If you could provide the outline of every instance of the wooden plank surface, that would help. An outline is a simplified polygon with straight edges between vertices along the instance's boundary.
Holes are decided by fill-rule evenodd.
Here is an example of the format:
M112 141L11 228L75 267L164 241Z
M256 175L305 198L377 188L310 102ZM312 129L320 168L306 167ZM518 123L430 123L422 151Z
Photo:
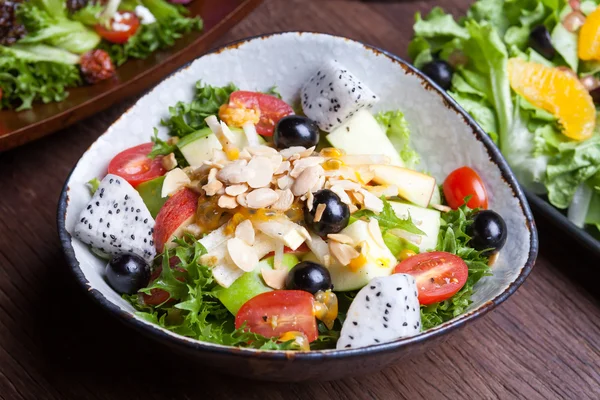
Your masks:
M541 253L534 271L519 291L497 310L452 336L441 346L376 374L334 382L291 384L258 383L219 375L175 357L162 347L115 321L90 301L74 283L62 255L55 227L56 204L63 182L81 154L134 100L129 100L57 134L0 156L0 399L246 399L445 399L600 399L600 262L557 232L547 221L538 221L541 239ZM328 32L362 40L403 56L410 37L414 11L430 9L436 3L456 13L463 12L469 2L457 0L380 3L325 0L268 0L223 39L221 43L270 31L303 30Z

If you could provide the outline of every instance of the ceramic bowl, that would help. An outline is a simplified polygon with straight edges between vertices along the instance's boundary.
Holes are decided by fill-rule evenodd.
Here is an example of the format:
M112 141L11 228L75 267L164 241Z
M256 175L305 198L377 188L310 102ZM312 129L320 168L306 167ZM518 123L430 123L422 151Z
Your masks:
M537 254L537 235L528 204L506 162L486 134L446 93L407 63L396 57L377 49L349 39L322 34L291 32L258 37L238 42L201 57L163 81L125 113L85 152L67 180L60 200L58 216L59 232L66 257L77 279L92 299L119 319L151 337L192 357L216 370L256 379L291 381L315 379L333 379L375 371L433 345L450 332L482 316L512 295L530 273ZM85 183L92 178L104 176L109 161L117 152L149 140L154 127L160 127L160 120L168 115L168 107L179 101L191 101L197 80L219 86L234 82L238 87L248 90L265 90L276 84L285 101L296 102L302 84L325 60L335 58L366 83L382 99L374 111L402 109L409 123L414 147L422 156L421 168L430 172L441 182L449 172L466 164L477 170L488 188L490 207L502 215L508 226L508 240L493 269L493 275L483 279L476 285L472 304L467 312L442 325L412 337L370 347L348 350L331 350L302 353L241 349L206 343L177 335L137 318L132 307L107 285L103 276L104 263L92 254L86 245L70 237L78 216L90 197Z

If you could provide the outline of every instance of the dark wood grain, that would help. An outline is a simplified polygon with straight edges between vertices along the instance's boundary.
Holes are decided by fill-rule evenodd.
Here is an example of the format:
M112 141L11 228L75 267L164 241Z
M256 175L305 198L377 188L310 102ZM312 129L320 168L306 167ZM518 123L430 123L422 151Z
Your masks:
M0 111L0 151L13 148L69 126L131 96L136 95L154 85L182 65L195 59L209 49L215 40L236 24L263 0L196 0L188 6L189 16L202 16L204 27L201 32L193 32L176 41L174 46L154 53L144 60L133 59L117 69L114 78L92 85L86 85L69 90L69 95L63 102L44 104L35 104L31 110L16 112L12 110Z
M56 202L64 181L80 154L134 101L128 101L44 139L0 155L0 399L246 399L445 399L598 399L600 395L600 264L598 259L580 249L545 221L540 219L541 253L533 273L518 292L494 312L452 336L438 348L376 374L335 382L292 384L273 384L247 381L215 374L174 356L162 347L118 323L91 302L74 283L61 254L55 226ZM298 29L322 31L350 36L404 56L410 34L414 11L430 9L434 2L372 3L325 0L267 0L252 15L228 34L221 42L269 31ZM463 12L468 2L461 0L435 1L453 12Z

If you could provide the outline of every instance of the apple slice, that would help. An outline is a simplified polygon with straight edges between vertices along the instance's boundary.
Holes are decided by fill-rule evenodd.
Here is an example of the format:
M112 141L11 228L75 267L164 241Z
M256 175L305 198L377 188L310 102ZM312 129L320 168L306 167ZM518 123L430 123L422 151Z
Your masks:
M197 193L188 188L183 188L174 194L167 200L157 215L153 236L157 252L162 253L165 246L169 248L175 245L172 241L174 237L181 237L186 226L192 223L195 217L199 196Z
M436 180L431 176L408 169L390 165L371 165L370 169L374 174L373 181L379 184L386 185L395 185L398 189L398 196L399 196L419 206L426 208L429 204L436 186Z

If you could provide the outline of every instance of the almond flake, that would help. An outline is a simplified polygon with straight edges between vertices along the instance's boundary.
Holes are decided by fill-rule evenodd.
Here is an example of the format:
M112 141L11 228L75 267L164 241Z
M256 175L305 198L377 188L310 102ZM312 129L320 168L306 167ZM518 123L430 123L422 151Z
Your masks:
M301 196L309 192L312 187L317 183L320 177L323 173L323 168L319 165L315 165L306 168L298 177L294 183L291 188L292 192L295 196Z
M241 206L245 208L247 208L247 203L246 199L247 193L245 193L238 195L236 198L237 203Z
M324 187L325 181L326 180L325 176L320 176L316 184L308 191L314 193L320 190Z
M279 154L275 154L277 155L270 156L268 157L271 162L274 173L278 170L283 162L283 159L281 155Z
M323 214L326 208L326 204L319 203L316 208L314 219L313 218L314 222L320 222Z
M351 246L334 241L329 241L329 249L331 253L341 264L345 266L350 264L351 260L359 256L361 254Z
M247 180L248 185L252 188L259 188L266 187L270 185L274 170L271 160L268 157L257 156L252 158L248 164L247 170L251 170L254 172L248 175L252 176Z
M168 171L172 170L173 169L177 166L177 162L174 153L169 153L169 154L165 156L161 159L161 163L164 169Z
M271 269L263 268L261 270L261 274L265 284L273 289L278 290L285 288L285 282L288 272L285 270L278 269L280 270Z
M245 220L237 225L235 232L235 236L243 241L250 246L254 245L255 239L255 231L252 224L250 220Z
M314 153L316 146L313 146L303 151L301 151L299 152L300 158L304 158L309 157Z
M314 204L314 196L312 192L308 192L305 200L308 211L312 211Z
M246 184L236 184L238 185L233 185L226 188L225 191L226 194L234 197L246 192L248 189L248 185Z
M242 270L248 272L252 271L258 263L259 261L258 257L251 247L242 240L238 238L233 238L227 241L227 248L228 254L231 259L236 266Z
M250 208L256 209L268 207L276 203L279 198L278 194L274 190L267 188L260 188L251 192L246 195L246 199L247 207Z
M441 212L450 212L452 209L446 205L432 204L431 207Z
M284 190L289 188L294 184L295 180L288 175L285 175L278 179L277 180L277 185L279 189Z
M282 161L279 166L274 173L274 175L280 175L285 173L289 171L291 167L291 163L288 161Z
M226 195L222 195L219 199L218 202L218 206L224 209L235 209L238 205L238 204L235 197L230 196Z
M292 205L294 200L294 196L290 189L282 190L277 189L274 191L278 194L279 198L276 203L271 206L272 209L284 212L290 209Z
M353 245L354 241L353 240L350 236L343 234L338 234L328 234L327 237L329 239L339 242L339 243Z
M350 180L330 179L329 182L332 186L336 186L341 188L345 190L353 191L357 191L363 187L358 183L354 182Z
M290 172L290 176L294 178L298 178L305 169L318 165L322 164L325 158L318 156L315 157L310 157L298 160L294 162L292 171Z
M184 232L187 233L188 233L196 237L198 237L202 235L203 231L201 227L195 224L190 224L184 228Z
M223 187L223 183L215 179L216 180L208 181L210 182L205 185L201 187L205 192L207 196L213 196L217 194Z
M353 204L348 204L349 208L350 214L352 214L360 209L357 208L359 207L357 207Z
M340 197L340 200L344 203L348 205L352 204L352 202L350 198L346 192L342 187L335 185L330 188L330 190Z
M303 152L307 150L305 147L301 146L291 146L293 147L286 148L279 151L280 155L285 159L289 159L291 157L295 155L299 155Z
M398 195L398 187L394 185L382 185L378 186L366 186L366 189L375 196L379 198L384 195L386 198L393 197Z
M245 167L247 167L248 162L245 160L237 160L226 165L218 172L217 177L222 182L229 184L237 184L242 183L247 181L248 177L247 173L243 172L249 170Z
M252 156L246 149L242 149L244 150L241 150L239 155L239 159L249 160L253 157Z
M277 155L278 153L279 152L275 149L264 145L260 145L256 146L251 146L246 148L246 149L251 155L256 156L265 156L267 157L273 155Z
M382 200L374 195L368 191L364 189L360 189L359 191L364 197L363 203L366 209L379 213L383 211L384 204Z

